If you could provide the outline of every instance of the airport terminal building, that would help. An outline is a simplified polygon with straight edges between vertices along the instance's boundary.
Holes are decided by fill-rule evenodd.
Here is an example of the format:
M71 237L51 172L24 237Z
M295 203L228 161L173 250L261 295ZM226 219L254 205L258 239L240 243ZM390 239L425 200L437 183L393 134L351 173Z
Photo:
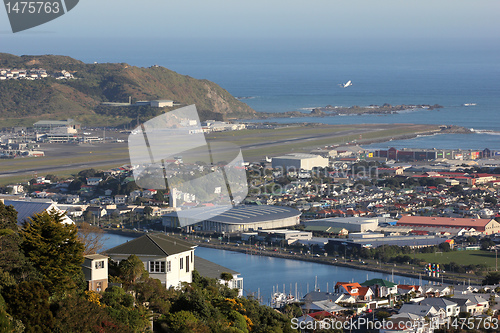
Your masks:
M204 209L207 216L214 216L193 224L185 220L189 218L190 211L184 211L183 216L187 213L188 217L183 217L183 224L187 224L196 231L237 233L241 232L283 228L293 226L300 223L300 211L289 207L279 206L257 205L240 205L225 211L225 207L208 207ZM175 227L179 225L178 213L174 212L163 216L162 220L164 227ZM194 214L198 214L197 210L193 210L193 221L199 221Z

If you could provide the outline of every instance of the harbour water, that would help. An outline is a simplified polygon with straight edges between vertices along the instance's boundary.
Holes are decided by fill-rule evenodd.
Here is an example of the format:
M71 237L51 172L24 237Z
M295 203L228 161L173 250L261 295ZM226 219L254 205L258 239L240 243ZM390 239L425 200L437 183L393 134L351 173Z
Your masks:
M244 295L260 296L263 303L269 303L273 291L285 292L300 297L316 288L322 291L333 291L334 284L340 281L345 282L352 281L361 283L371 278L381 278L398 283L411 284L419 284L420 280L401 276L328 265L311 262L254 255L210 248L196 247L195 255L236 271L244 278ZM134 238L131 237L113 234L107 234L106 249L116 246Z

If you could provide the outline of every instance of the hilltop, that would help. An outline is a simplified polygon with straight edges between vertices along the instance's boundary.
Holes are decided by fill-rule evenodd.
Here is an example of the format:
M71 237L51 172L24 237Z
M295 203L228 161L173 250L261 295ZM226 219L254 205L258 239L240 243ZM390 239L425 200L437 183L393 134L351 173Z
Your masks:
M251 118L255 115L255 111L245 104L237 100L228 92L216 84L207 80L200 80L181 74L160 66L154 66L147 68L132 66L125 63L116 63L88 64L70 57L54 55L28 56L18 56L0 52L0 68L21 69L43 68L47 73L65 71L73 75L74 79L58 80L54 77L32 80L16 80L12 79L0 81L0 121L7 125L19 124L30 125L40 119L62 119L73 118L86 123L102 124L105 120L109 125L114 124L134 122L138 117L143 121L167 110L143 106L139 107L126 106L116 107L100 105L104 102L128 102L130 96L133 102L141 100L169 99L184 105L195 104L200 113L201 118L222 120L240 117Z

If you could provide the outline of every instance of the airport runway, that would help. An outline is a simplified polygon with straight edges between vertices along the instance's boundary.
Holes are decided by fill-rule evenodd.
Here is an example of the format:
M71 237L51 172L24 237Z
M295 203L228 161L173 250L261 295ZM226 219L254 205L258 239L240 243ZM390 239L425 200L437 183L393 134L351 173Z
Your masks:
M53 159L54 162L64 160L69 163L48 165L48 164L37 166L37 158L30 158L31 163L27 167L26 163L19 165L19 169L11 171L0 172L0 178L28 175L29 176L36 174L40 175L53 174L75 170L75 172L85 169L96 168L113 165L118 166L126 164L131 164L129 158L123 158L128 155L127 143L107 143L82 146L66 144L45 144L41 148L46 154L44 161ZM375 132L405 125L401 124L377 124L376 126L372 125L359 125L352 129L347 130L305 135L271 141L250 143L246 144L240 146L244 154L245 151L255 150L274 146L289 145L297 142L311 141L311 145L314 145L313 141L323 139L344 137L360 135L364 133ZM14 169L17 162L22 162L26 159L15 159L13 160L0 160L0 165L7 166L11 164ZM94 161L86 160L82 162L70 162L73 158L82 160L82 156L90 153ZM260 156L246 162L253 162L258 161L264 156ZM252 134L245 138L251 142L252 137L259 137ZM231 137L227 137L223 142L231 141ZM207 139L210 142L217 142L218 140Z

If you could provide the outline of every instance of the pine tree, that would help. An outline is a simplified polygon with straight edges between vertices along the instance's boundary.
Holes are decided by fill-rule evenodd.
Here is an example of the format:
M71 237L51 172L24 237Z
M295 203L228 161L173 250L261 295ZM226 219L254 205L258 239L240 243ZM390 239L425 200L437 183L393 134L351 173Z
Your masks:
M42 276L42 281L46 289L51 293L64 291L75 287L77 278L81 277L82 271L81 266L83 259L84 246L78 239L76 226L72 224L65 224L62 222L63 214L53 211L49 213L45 212L39 214L35 214L32 218L25 222L21 231L23 239L21 247L27 257L33 264L35 268Z
M5 286L12 285L25 279L31 270L29 264L20 250L21 238L19 234L19 230L17 224L17 211L11 206L6 206L0 201L0 289Z

